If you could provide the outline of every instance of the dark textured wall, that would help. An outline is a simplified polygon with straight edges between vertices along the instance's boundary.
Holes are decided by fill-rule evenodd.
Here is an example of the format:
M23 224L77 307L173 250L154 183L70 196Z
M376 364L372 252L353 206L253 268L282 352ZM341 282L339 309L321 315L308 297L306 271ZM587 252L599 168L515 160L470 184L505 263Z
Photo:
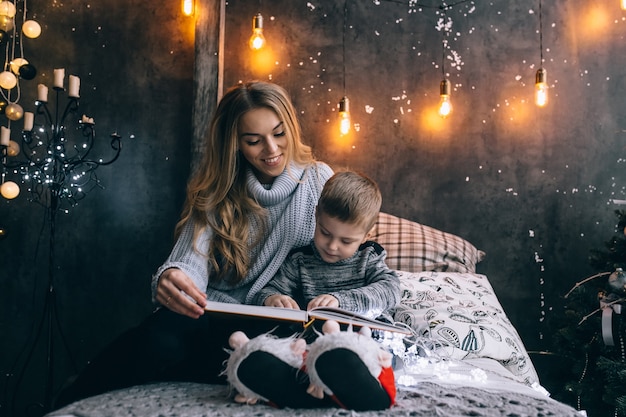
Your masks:
M591 248L600 248L615 230L612 198L624 199L625 79L623 68L625 20L616 0L543 2L543 53L551 87L549 107L538 109L532 103L534 76L540 62L538 2L482 1L459 2L445 12L453 24L448 36L444 69L453 84L454 113L444 121L433 115L442 76L443 32L437 29L442 12L437 1L410 2L353 0L346 3L330 0L308 1L281 0L270 2L228 2L225 23L224 85L253 78L275 81L289 90L300 113L305 135L318 157L335 167L346 166L364 171L378 181L384 194L383 210L465 237L488 254L478 271L487 275L530 350L548 349L544 319L571 285L591 273L586 259ZM45 29L40 39L27 42L27 56L41 71L36 79L22 86L24 104L33 100L37 82L49 83L52 69L61 66L83 78L81 103L96 120L100 139L117 130L124 138L124 152L115 164L97 171L105 189L94 191L71 212L58 218L55 270L59 319L68 349L57 340L57 387L72 370L72 361L79 368L106 343L150 311L148 278L170 250L173 228L181 206L192 153L192 104L194 91L215 91L215 49L200 52L194 85L192 20L181 17L178 2L113 1L104 4L75 1L28 5ZM17 403L24 408L42 400L45 372L44 339L36 341L48 274L46 225L42 208L21 198L0 204L0 222L9 235L0 242L0 310L0 373L4 390L2 413L18 387ZM349 143L337 140L336 107L346 85L356 129ZM271 53L253 55L246 46L253 14L262 12ZM203 16L199 34L215 37L216 18ZM213 0L202 0L215 10Z
M384 196L383 210L461 235L488 254L478 271L489 276L504 305L530 349L545 348L543 318L573 284L590 273L586 260L591 248L601 248L614 232L613 198L623 199L624 187L623 161L625 109L623 58L626 23L617 1L543 2L540 33L539 2L512 2L503 0L458 2L444 12L436 1L421 2L361 1L271 2L255 5L235 1L227 7L225 78L227 84L250 78L270 79L289 88L300 111L305 133L319 157L336 167L347 166L367 172L380 183ZM265 66L245 48L251 16L258 11L264 14L266 36L273 55ZM357 128L348 146L337 139L336 105L345 92L351 100L352 117ZM542 110L533 104L534 82L541 57L540 34L550 87L550 104ZM434 114L443 71L452 83L453 114L444 121ZM439 30L446 17L453 23L449 31Z
M72 0L61 2L28 2L30 13L43 26L40 38L24 40L25 57L39 70L36 79L21 82L21 105L28 111L33 111L38 83L48 84L53 110L52 73L54 68L66 68L66 75L75 74L81 77L80 111L95 119L98 141L108 145L110 133L117 132L122 136L123 148L119 159L112 165L99 168L96 173L104 189L95 189L67 214L58 214L56 221L54 271L58 319L64 340L55 329L54 392L74 372L115 336L151 312L149 277L168 254L173 238L173 229L182 206L185 184L189 171L193 93L194 49L194 21L181 15L179 2L114 1L90 3ZM11 202L0 198L0 224L8 233L0 243L1 264L0 274L0 415L35 416L45 398L47 322L41 322L48 279L48 228L44 208L27 200L28 192L24 189L19 197ZM14 140L22 126L22 120L13 123ZM0 115L0 123L6 126L6 118ZM102 158L110 154L100 148Z

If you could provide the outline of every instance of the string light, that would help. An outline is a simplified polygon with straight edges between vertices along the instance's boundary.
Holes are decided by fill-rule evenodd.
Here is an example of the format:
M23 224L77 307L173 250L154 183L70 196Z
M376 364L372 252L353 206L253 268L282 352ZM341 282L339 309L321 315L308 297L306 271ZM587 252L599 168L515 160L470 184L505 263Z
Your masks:
M252 26L253 31L249 41L249 45L252 50L260 50L265 46L266 42L263 32L263 18L261 14L262 13L258 13L253 17Z
M543 1L539 0L539 19L540 27L539 31L540 39L540 67L537 71L535 79L535 104L539 107L545 107L548 102L548 94L547 73L543 66L543 45L542 10L542 2Z

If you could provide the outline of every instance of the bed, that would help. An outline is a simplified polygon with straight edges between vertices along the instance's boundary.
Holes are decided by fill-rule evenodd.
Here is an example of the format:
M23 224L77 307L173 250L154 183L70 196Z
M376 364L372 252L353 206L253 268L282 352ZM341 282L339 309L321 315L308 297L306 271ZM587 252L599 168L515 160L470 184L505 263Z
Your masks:
M395 312L395 320L412 328L416 336L399 344L394 338L380 340L396 357L394 368L398 390L397 403L387 411L357 412L335 408L307 410L277 409L264 405L243 405L231 401L232 394L227 386L177 382L163 382L132 387L99 395L76 402L45 415L49 417L99 417L122 416L154 417L247 416L269 417L296 416L447 416L578 416L583 415L573 408L552 399L540 384L537 373L520 337L503 310L487 277L476 273L476 265L486 254L461 237L385 213L380 213L373 237L388 251L387 264L400 275L403 294L401 303Z

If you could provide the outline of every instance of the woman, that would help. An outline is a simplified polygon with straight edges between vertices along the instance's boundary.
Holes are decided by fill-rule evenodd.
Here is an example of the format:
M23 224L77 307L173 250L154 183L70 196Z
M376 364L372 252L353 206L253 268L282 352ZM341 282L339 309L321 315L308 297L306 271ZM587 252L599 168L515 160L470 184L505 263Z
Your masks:
M186 200L181 219L176 228L177 240L171 254L151 279L153 299L160 307L146 321L122 335L86 368L71 385L59 395L56 405L61 406L82 398L110 390L153 381L180 380L224 384L221 374L229 335L239 329L253 336L274 329L276 324L203 314L207 299L235 303L246 303L272 278L291 249L308 243L314 234L314 211L324 183L333 174L330 166L314 160L310 147L302 143L296 112L285 90L272 83L252 82L235 86L228 90L217 107L207 136L204 160L189 182ZM319 406L302 390L301 402L283 404L295 406ZM293 330L285 325L274 330L277 335L293 334Z

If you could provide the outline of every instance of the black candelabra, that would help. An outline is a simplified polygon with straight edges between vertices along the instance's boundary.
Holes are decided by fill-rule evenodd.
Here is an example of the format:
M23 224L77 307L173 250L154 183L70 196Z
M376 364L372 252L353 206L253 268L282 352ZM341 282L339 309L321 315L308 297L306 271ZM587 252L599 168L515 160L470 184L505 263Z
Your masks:
M78 78L71 75L67 102L63 108L61 101L64 92L62 76L59 82L56 69L54 93L56 104L53 114L48 104L47 87L40 83L35 113L24 112L24 125L20 143L6 140L7 128L3 127L2 162L2 194L6 197L4 188L8 183L13 199L19 192L19 186L6 178L15 177L27 188L29 199L46 207L46 218L49 228L48 281L43 312L31 350L31 354L42 336L46 334L46 369L44 409L49 411L52 406L55 368L55 330L62 336L62 330L56 307L55 270L55 241L56 217L59 212L67 212L81 200L95 187L102 187L95 172L100 166L112 164L118 159L122 147L121 136L116 133L111 134L110 145L112 156L107 160L92 158L96 145L96 131L93 119L79 112Z

